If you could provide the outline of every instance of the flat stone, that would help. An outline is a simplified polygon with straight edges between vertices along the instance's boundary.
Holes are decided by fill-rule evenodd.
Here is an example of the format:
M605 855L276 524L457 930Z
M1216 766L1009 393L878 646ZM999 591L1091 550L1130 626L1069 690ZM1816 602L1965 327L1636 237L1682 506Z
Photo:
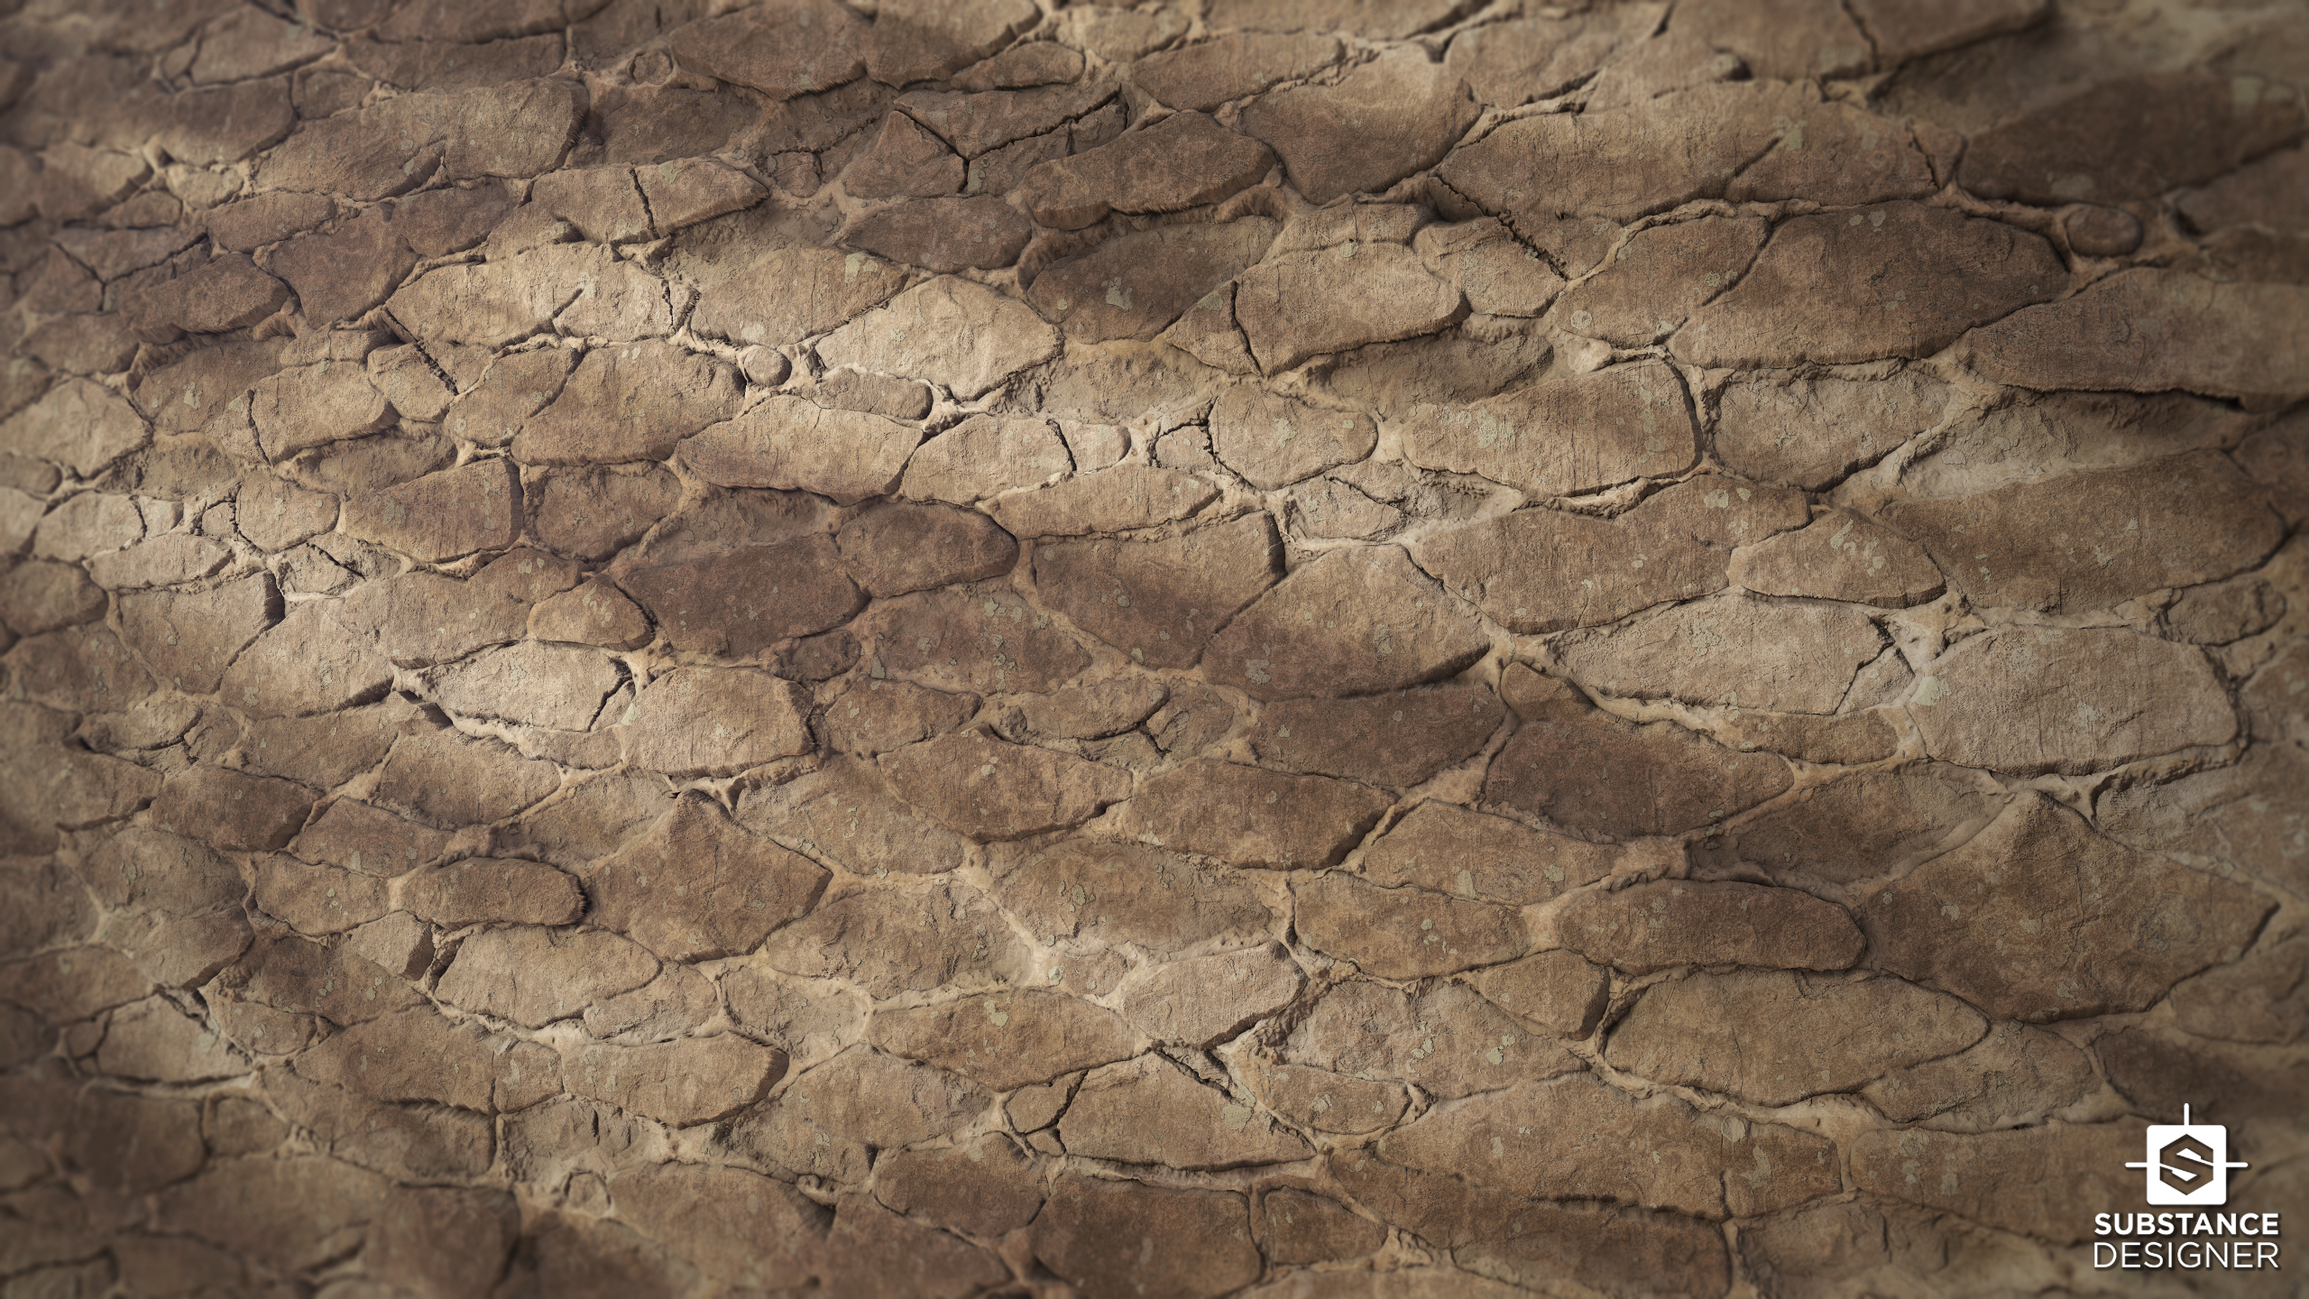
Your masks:
M2051 1031L2009 1023L1996 1023L1973 1046L1958 1054L1890 1070L1861 1089L1861 1095L1896 1122L1915 1123L1944 1132L1983 1132L2042 1123L2047 1117L2074 1104L2101 1084L2087 1053Z
M1233 1193L1161 1189L1137 1183L1072 1175L1055 1183L1031 1233L1035 1256L1060 1276L1093 1294L1123 1285L1144 1284L1166 1293L1199 1298L1234 1292L1259 1277L1262 1263L1249 1234L1245 1199Z
M384 881L329 866L312 866L284 854L274 854L259 861L251 900L261 909L300 933L318 935L340 933L382 917L390 908Z
M438 995L450 1005L535 1028L554 1021L579 1016L592 1003L641 986L656 974L659 964L646 950L613 934L591 931L562 932L531 926L483 931L465 939L439 982Z
M924 419L934 404L934 395L926 385L914 381L841 369L825 375L817 385L816 400L841 409L859 411L901 421ZM783 354L770 354L782 361Z
M2227 79L2201 74L2153 74L2114 78L2079 94L1974 135L1957 170L1958 183L1983 197L2049 205L2087 201L2110 203L2150 198L2181 187L2201 184L2300 134L2299 106L2290 99L2237 91Z
M881 768L869 760L836 756L818 770L781 785L745 795L740 803L740 816L750 827L794 843L861 876L939 873L961 867L968 857L968 841L936 822L915 814L901 801Z
M894 750L954 730L977 714L980 702L974 694L953 695L908 683L870 678L854 682L821 713L818 724L829 748L842 753L870 756ZM1005 733L1005 738L1019 740L1026 737Z
M630 760L668 775L727 774L809 751L812 746L806 723L806 698L791 684L758 670L679 667L641 690L628 714L626 744Z
M1414 993L1358 979L1334 986L1293 1029L1283 1044L1286 1061L1360 1079L1396 1079L1415 1083L1432 1095L1452 1099L1497 1089L1525 1079L1554 1077L1581 1069L1580 1062L1551 1035L1534 1035L1527 1024L1458 983L1429 983ZM1317 1123L1333 1130L1367 1131L1394 1121L1370 1122L1360 1106Z
M1675 539L1696 541L1708 546L1737 547L1803 526L1812 516L1803 492L1760 486L1713 474L1698 474L1667 486L1644 499L1635 518Z
M1297 87L1266 95L1243 110L1243 129L1274 147L1285 165L1291 184L1317 206L1356 191L1379 192L1406 176L1434 165L1459 139L1480 111L1457 70L1405 52L1358 66L1335 85Z
M620 684L619 674L609 657L572 646L527 642L488 651L441 671L434 679L435 701L455 715L499 718L522 725L583 732L592 725L606 697Z
M689 320L695 332L746 344L780 347L829 331L905 289L908 277L902 269L864 255L827 249L795 248L772 251L722 283L705 288Z
M1234 1035L1293 1001L1306 979L1281 946L1268 944L1253 950L1180 961L1156 967L1126 992L1122 1008L1125 1018L1151 1039L1207 1048Z
M1120 826L1123 833L1158 846L1221 858L1245 867L1277 869L1305 869L1336 865L1364 836L1392 802L1390 796L1367 786L1315 776L1294 776L1213 760L1200 760L1151 779L1125 807Z
M1892 0L1855 0L1851 12L1867 31L1885 68L2028 27L2044 17L2048 7L2039 0L1970 0L1930 7L1915 7Z
M461 658L481 648L522 638L531 606L478 576L463 581L432 573L417 572L363 583L350 596L328 608L335 621L350 629L358 646L371 657L411 667L429 666ZM278 636L304 613L301 605L268 636ZM236 671L264 648L262 639L236 663ZM227 691L233 687L228 673Z
M562 158L583 117L587 98L580 86L553 80L526 80L453 92L406 95L336 116L297 132L270 156L261 179L266 188L340 194L363 202L412 189L430 174L453 180L535 176L552 170Z
M847 366L916 378L950 389L958 399L968 400L983 395L1017 371L1047 359L1058 351L1058 335L1027 306L972 282L943 277L911 289L840 328L816 346L819 357L830 367Z
M231 552L220 540L177 533L161 536L121 550L95 556L87 566L98 585L114 591L188 583L213 575L231 561Z
M1216 629L1274 584L1277 540L1271 519L1261 512L1157 541L1098 541L1044 544L1032 553L1036 591L1045 603L1149 668L1192 666Z
M866 147L843 173L844 192L860 200L952 195L962 188L965 163L933 135L902 113L889 112L872 144Z
M1529 940L1520 914L1513 909L1419 889L1385 889L1345 875L1324 875L1295 887L1296 925L1302 941L1315 949L1351 962L1367 973L1384 978L1427 978L1513 959L1527 950Z
M222 674L220 694L235 706L255 716L292 716L334 711L381 695L393 679L392 666L358 636L339 623L325 603L305 603L290 611L282 621L256 638Z
M1923 200L1940 189L1925 150L1910 127L1846 102L1818 103L1807 90L1806 101L1770 151L1747 167L1726 186L1725 197L1735 203L1803 198L1838 207L1906 199Z
M62 711L83 712L123 712L154 692L156 684L114 634L98 625L92 629L72 627L22 641L6 656L15 697Z
M1205 658L1210 679L1263 699L1370 694L1402 688L1454 675L1482 656L1489 644L1475 623L1464 616L1416 570L1398 547L1327 553L1295 571L1240 614L1212 640Z
M136 543L144 534L144 519L131 496L89 491L72 496L42 518L33 533L33 556L43 559L78 561Z
M1501 222L1487 219L1447 225L1432 225L1421 228L1411 244L1431 272L1461 289L1474 313L1501 316L1526 317L1540 315L1562 292L1565 281L1535 252L1523 246Z
M733 371L725 362L663 343L638 342L590 350L568 376L557 397L525 422L513 442L514 455L529 464L600 463L666 459L680 441L737 413L743 393Z
M396 291L383 308L403 331L428 344L464 344L493 349L552 331L554 317L577 297L582 276L608 271L611 282L622 282L622 276L611 268L620 265L607 250L581 244L547 246L486 263L459 263L432 269Z
M1386 1239L1386 1228L1379 1223L1359 1216L1334 1199L1285 1186L1267 1191L1261 1198L1259 1235L1265 1250L1279 1263L1320 1262L1359 1257L1373 1252Z
M1678 965L1741 965L1783 969L1832 970L1848 968L1860 959L1863 943L1859 929L1843 908L1800 892L1735 882L1657 881L1606 893L1586 892L1571 900L1556 916L1558 940L1593 960L1636 974Z
M510 460L485 460L429 475L371 495L357 495L348 500L340 527L347 535L395 549L422 561L437 562L484 550L511 546L521 532L521 490L517 471Z
M1780 606L1734 595L1696 601L1639 614L1606 628L1570 630L1552 642L1557 667L1566 677L1605 694L1812 714L1833 713L1845 697L1856 672L1884 649L1884 637L1864 613L1850 607L1829 605Z
M1893 608L1908 607L1936 597L1946 587L1945 579L1923 547L1903 535L1852 512L1841 510L1823 515L1801 530L1774 537L1735 553L1728 574L1734 584L1765 595L1818 598Z
M206 694L217 690L223 674L241 651L270 625L277 598L269 581L261 574L221 585L205 592L158 592L123 595L120 604L120 619L124 642L141 656L157 675L185 693ZM10 573L11 578L33 567L27 564Z
M852 582L832 539L818 533L771 545L734 548L712 558L634 570L621 575L621 584L648 613L676 649L739 659L756 658L776 642L822 631L845 622L866 604L866 597Z
M1898 502L1885 511L1886 521L1921 542L1975 606L2004 604L2044 610L2106 607L2160 588L2201 585L2253 566L2281 542L2285 525L2268 506L2266 492L2217 451L2198 451L2129 468L2088 471L2009 486L1959 499Z
M1032 236L1031 222L1002 199L991 195L930 198L883 208L862 218L845 233L843 242L898 264L917 266L940 274L972 269L996 269L1014 264ZM953 185L937 192L948 194L961 183L961 162L949 153L944 156L954 163ZM909 120L893 112L892 121Z
M1217 29L1243 28L1258 31L1335 31L1375 41L1402 40L1447 21L1456 10L1444 0L1414 0L1410 3L1375 7L1352 0L1318 0L1306 5L1282 3L1278 0L1219 0L1205 15L1206 24Z
M1450 590L1469 599L1514 632L1535 633L1608 624L1655 604L1709 594L1727 585L1722 554L1676 534L1663 508L1641 506L1618 519L1606 520L1550 509L1523 509L1494 520L1432 534L1415 544L1416 558Z
M1297 1161L1313 1153L1304 1141L1195 1079L1161 1056L1150 1055L1090 1071L1081 1083L1058 1129L1069 1153L1127 1163L1154 1164L1183 1169L1218 1169Z
M1606 876L1619 857L1616 850L1536 830L1507 819L1470 811L1447 803L1427 801L1412 809L1366 850L1361 871L1367 879L1389 890L1409 885L1434 892L1521 906L1541 902Z
M1243 1066L1245 1080L1262 1105L1302 1127L1327 1132L1362 1134L1392 1126L1408 1108L1409 1094L1401 1084L1354 1077L1313 1068L1250 1058Z
M250 1063L202 1022L189 1018L162 999L154 998L119 1008L111 1016L95 1061L103 1073L117 1077L179 1083L207 1081L247 1074Z
M944 690L988 694L1046 691L1070 679L1090 664L1090 656L1046 613L1029 605L1005 585L985 585L924 593L878 604L861 620L860 633L883 674Z
M676 57L710 76L754 89L777 100L828 88L856 78L864 71L862 53L868 42L866 23L830 0L781 0L775 3L678 27L669 45Z
M1549 319L1567 331L1612 342L1623 347L1642 347L1677 330L1695 310L1721 293L1745 272L1766 240L1767 224L1758 218L1714 218L1648 228L1623 243L1602 271L1562 294Z
M1336 39L1316 35L1235 33L1177 49L1150 54L1136 61L1130 69L1131 80L1163 104L1179 109L1207 113L1215 111L1221 104L1262 91L1278 82L1303 78L1335 61L1339 47Z
M764 951L773 969L808 978L843 978L880 1000L905 991L996 986L1012 966L1024 967L1006 925L985 898L966 885L948 882L915 896L880 890L852 893L822 902L807 917L773 934Z
M357 1247L361 1227L373 1220L385 1206L391 1183L379 1175L322 1155L307 1154L287 1159L218 1160L197 1178L164 1191L157 1217L167 1228L216 1243L237 1258L260 1258L287 1270L322 1265L342 1251Z
M1627 12L1527 18L1475 27L1453 38L1445 62L1453 72L1465 78L1480 102L1505 108L1561 95L1595 72L1621 46L1649 34L1648 11L1636 10Z
M1120 235L1075 258L1053 265L1035 276L1027 295L1029 302L1072 336L1089 343L1121 338L1150 339L1161 333L1195 304L1255 264L1281 228L1277 222L1259 217L1245 217L1223 222L1170 226Z
M821 1264L828 1214L789 1185L739 1168L671 1162L621 1172L611 1187L620 1214L715 1277L781 1286L804 1280ZM678 1279L669 1266L663 1274L614 1275L606 1289L616 1290L630 1283L653 1289L684 1278L694 1282L698 1272L684 1267ZM591 1252L566 1251L581 1260ZM571 1275L571 1284L594 1279Z
M2274 151L2180 198L2177 208L2196 232L2211 233L2240 226L2256 226L2299 233L2301 222L2294 198L2309 182L2309 152L2297 147Z
M1999 1017L2035 1022L2137 1009L2157 1001L2182 977L2235 958L2273 904L2248 889L2120 847L2039 794L2018 799L1990 826L1961 846L1871 896L1859 911L1876 967L1948 988ZM2056 861L2094 886L2088 894L2060 893L2046 876L2017 869L2029 863ZM2000 944L1994 962L1979 961L1963 943L1978 942L1986 926Z
M2309 945L2293 937L2280 942L2235 965L2216 968L2179 985L2171 995L2179 1028L2195 1037L2222 1041L2294 1044L2305 1035L2295 1008L2302 999L2301 971L2309 960Z
M135 407L112 391L85 379L69 378L49 388L38 400L0 422L0 448L17 455L48 460L88 477L147 441L151 433ZM140 398L145 386L169 389L158 373L139 387Z
M1315 356L1436 332L1454 322L1465 310L1459 289L1429 274L1416 254L1398 244L1342 244L1328 250L1293 253L1271 258L1243 276L1236 292L1235 312L1261 369L1271 374L1290 369Z
M575 878L542 863L518 859L469 858L417 874L405 881L400 897L408 910L441 927L455 928L492 922L537 925L563 925L575 922L583 912L586 902Z
M1811 77L1842 78L1868 71L1872 61L1869 42L1847 10L1829 0L1765 0L1751 7L1711 5L1694 12L1683 27L1719 48L1738 54L1756 76L1796 81Z
M1974 327L1998 320L2060 292L2067 276L2048 243L2013 226L1897 201L1854 213L1797 217L1781 223L1747 275L1722 296L1698 310L1670 344L1677 359L1709 368L1852 363L1888 357L1922 357L1939 351Z
M1696 432L1685 409L1681 386L1666 365L1641 361L1557 384L1544 384L1463 408L1425 407L1414 410L1405 441L1406 457L1421 467L1480 474L1535 495L1573 496L1642 476L1667 476L1689 468L1696 455Z
M1043 942L1072 937L1107 944L1131 943L1159 951L1180 950L1212 939L1231 947L1265 938L1276 920L1254 882L1232 870L1201 867L1165 851L1142 845L1070 840L1028 854L997 882L995 898Z
M1852 1180L1865 1192L1958 1214L1990 1227L2071 1246L2088 1239L2090 1220L2077 1221L2061 1198L2029 1193L2025 1187L2061 1186L2068 1196L2104 1203L2134 1193L2134 1183L2121 1166L2144 1144L2143 1126L2137 1121L2080 1125L2053 1123L2017 1131L1959 1135L1912 1130L1874 1130L1855 1139L1850 1156Z
M1471 985L1491 1002L1566 1039L1585 1039L1602 1019L1609 1000L1610 974L1602 967L1593 965L1575 952L1560 949L1543 952L1475 973L1470 979Z
M1920 760L1881 770L1856 773L1803 792L1797 800L1725 834L1725 851L1785 882L1817 886L1860 883L1904 870L1936 855L1988 824L2004 806L2004 794L1993 782L1960 768Z
M243 486L236 502L236 523L242 535L263 551L281 551L335 527L342 506L336 496L305 491L268 474L252 474Z
M1569 686L1527 677L1530 702L1515 703L1526 722L1494 759L1484 787L1483 799L1539 816L1575 834L1607 840L1680 833L1712 823L1778 795L1792 783L1792 774L1782 759L1766 754L1732 752L1672 722L1634 724L1595 710Z
M572 1092L679 1128L729 1117L760 1099L786 1072L786 1054L730 1033L636 1046L588 1043L564 1049L562 1075Z
M1883 380L1852 380L1828 377L1787 381L1745 380L1727 385L1720 396L1715 446L1728 465L1751 478L1822 490L1940 421L1949 390L1945 384L1918 371L1904 369Z
M1252 753L1261 764L1291 771L1331 775L1399 789L1418 785L1441 770L1476 754L1496 730L1506 714L1494 694L1477 687L1439 687L1345 701L1307 700L1280 701L1265 708L1251 737Z
M247 328L273 314L292 298L288 286L257 268L247 256L227 253L155 286L123 295L120 306L125 319L138 336L154 343L170 341L181 332L214 333Z
M432 1102L488 1113L521 1108L561 1089L559 1062L543 1047L489 1036L475 1027L454 1024L429 1007L402 1011L357 1024L325 1040L298 1058L296 1071L315 1082L338 1085L375 1100Z
M1030 1222L1042 1203L1042 1189L1033 1164L1005 1136L990 1134L956 1147L891 1152L876 1168L875 1193L879 1201L900 1212L922 1216L975 1237L998 1237Z
M1213 450L1222 462L1258 487L1271 491L1330 468L1366 458L1377 442L1377 427L1367 415L1318 408L1289 398L1273 395L1252 384L1232 387L1211 412Z
M1218 202L1262 180L1273 165L1274 155L1259 141L1228 130L1201 113L1184 112L1098 148L1042 164L1030 171L1020 186L1023 202L1039 224L1059 229L1077 229L1094 224L1111 212L1136 213L1169 212Z
M1065 476L1072 465L1066 445L1047 420L976 415L966 419L920 446L907 466L902 491L908 497L967 504L1014 489L1035 487Z
M1133 1052L1133 1035L1118 1015L1088 1002L1056 992L1024 991L990 994L940 1006L879 1011L867 1026L870 1039L880 1050L966 1075L994 1091L1006 1091L1065 1073L1123 1059Z
M825 409L801 397L773 397L734 419L713 426L681 445L679 453L682 463L708 482L731 487L763 487L812 491L846 504L889 491L922 435L917 430L873 414Z
M1089 686L1067 688L1045 696L1027 696L1005 709L994 725L996 733L1017 743L1054 739L1093 739L1111 737L1145 723L1168 699L1168 689L1153 680L1124 676Z
M101 620L110 604L104 589L89 580L86 571L77 564L36 561L19 564L0 579L0 620L19 635L36 635L61 628ZM146 637L130 634L128 643L141 650ZM153 597L143 597L137 606L140 612L150 608ZM150 613L143 613L138 622L149 628Z
M1015 839L1075 825L1131 794L1130 776L1121 770L1049 750L967 735L955 735L906 747L881 759L881 765L897 794L957 832L979 841Z
M2107 795L2098 821L2104 832L2133 847L2160 852L2201 867L2222 863L2299 893L2308 881L2293 837L2302 809L2301 777L2309 765L2297 748L2281 744L2256 744L2237 765L2200 772L2163 785L2143 783Z
M2068 630L2017 628L1983 634L1955 644L1918 682L1909 710L1932 756L1965 765L2015 772L2086 773L2193 746L2224 744L2237 734L2237 718L2201 650L2115 628ZM2025 733L2008 723L2017 714L2039 719Z
M394 744L374 787L373 798L403 808L444 828L505 820L553 793L560 785L559 772L549 763L525 759L496 739L469 737L452 727L417 724L407 727Z
M1009 572L1017 553L1017 542L984 515L934 503L888 502L870 508L845 524L836 539L844 560L870 596L883 597L997 576Z

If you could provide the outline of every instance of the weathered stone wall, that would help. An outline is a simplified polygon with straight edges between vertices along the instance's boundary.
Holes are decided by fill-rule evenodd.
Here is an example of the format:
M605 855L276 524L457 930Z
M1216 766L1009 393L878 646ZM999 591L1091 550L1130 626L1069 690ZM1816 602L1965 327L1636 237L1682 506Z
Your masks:
M2140 1207L2142 1128L2192 1105L2248 1160L2229 1207L2308 1216L2309 517L2309 22L2290 0L1726 0L1550 6L1506 0L1189 0L1126 11L1011 0L32 0L0 19L0 279L9 345L0 420L0 1291L28 1294L620 1295L725 1293L1366 1296L2143 1293L2088 1259L2091 1213ZM2221 1292L2299 1294L2297 1243L2282 1273L2204 1281Z

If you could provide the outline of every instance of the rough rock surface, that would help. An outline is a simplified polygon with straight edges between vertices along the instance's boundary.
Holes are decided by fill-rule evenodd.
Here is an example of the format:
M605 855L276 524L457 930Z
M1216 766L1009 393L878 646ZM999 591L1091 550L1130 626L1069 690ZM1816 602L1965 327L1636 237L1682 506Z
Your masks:
M2299 1203L2309 755L2309 183L2300 5L2225 0L1218 0L1069 4L1013 0L191 0L0 6L0 1294L1240 1296L1280 1299L2043 1294L2100 1288L2089 1215L2139 1206L2142 1129L2194 1104L2244 1162L2224 1212Z

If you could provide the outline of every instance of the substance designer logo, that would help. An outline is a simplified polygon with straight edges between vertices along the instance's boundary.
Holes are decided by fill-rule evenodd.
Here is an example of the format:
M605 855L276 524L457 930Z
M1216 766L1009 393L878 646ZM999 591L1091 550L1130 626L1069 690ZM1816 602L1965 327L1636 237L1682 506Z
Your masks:
M2228 1161L2227 1127L2190 1123L2190 1107L2185 1104L2182 1125L2152 1125L2147 1129L2145 1160L2127 1163L2125 1167L2145 1170L2147 1204L2155 1206L2220 1206L2227 1202L2228 1170L2248 1167L2246 1163Z

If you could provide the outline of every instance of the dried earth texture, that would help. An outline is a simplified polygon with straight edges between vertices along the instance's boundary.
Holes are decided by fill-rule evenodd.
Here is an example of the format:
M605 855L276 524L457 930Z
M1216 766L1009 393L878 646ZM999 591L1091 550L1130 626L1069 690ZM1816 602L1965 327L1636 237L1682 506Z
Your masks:
M1352 1299L2304 1294L2298 1240L2275 1271L2146 1275L2093 1267L2092 1214L2143 1210L2142 1130L2193 1107L2243 1161L2225 1207L2309 1225L2309 23L2298 0L81 0L77 0L0 2L0 1296L1163 1296Z

